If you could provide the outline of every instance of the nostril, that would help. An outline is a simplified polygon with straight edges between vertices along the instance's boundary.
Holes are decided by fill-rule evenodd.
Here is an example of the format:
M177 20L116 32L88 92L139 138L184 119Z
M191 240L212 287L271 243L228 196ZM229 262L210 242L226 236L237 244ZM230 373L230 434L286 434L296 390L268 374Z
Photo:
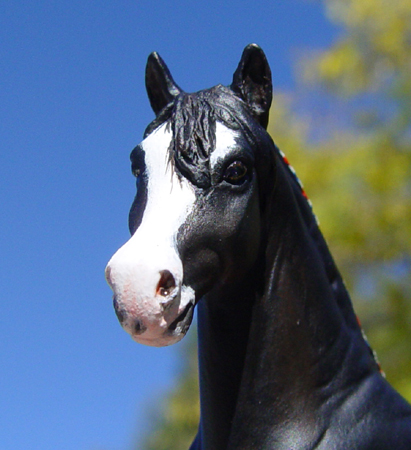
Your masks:
M165 297L169 296L172 291L176 286L176 282L173 276L170 271L166 270L162 270L164 271L160 271L160 279L157 286L156 293L158 295Z

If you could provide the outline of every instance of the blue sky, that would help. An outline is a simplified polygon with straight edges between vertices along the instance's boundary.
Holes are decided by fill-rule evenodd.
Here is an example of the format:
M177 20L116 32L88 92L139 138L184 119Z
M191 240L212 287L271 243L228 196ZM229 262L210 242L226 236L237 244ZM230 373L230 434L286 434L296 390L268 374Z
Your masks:
M156 0L101 2L88 0L16 1L2 3L0 17L0 128L2 148L0 154L1 249L0 272L2 299L0 334L0 445L2 450L130 450L147 429L149 410L171 384L178 369L178 353L181 345L160 349L147 348L133 342L118 324L111 303L111 293L104 279L104 267L109 258L128 239L127 216L134 193L134 181L129 169L129 152L141 139L144 128L153 118L145 92L144 73L147 56L153 50L158 51L166 61L177 83L186 91L194 91L220 83L229 84L245 45L254 41L262 46L270 62L275 89L294 88L293 61L308 49L328 47L337 36L337 31L326 20L321 2L305 0L218 1Z

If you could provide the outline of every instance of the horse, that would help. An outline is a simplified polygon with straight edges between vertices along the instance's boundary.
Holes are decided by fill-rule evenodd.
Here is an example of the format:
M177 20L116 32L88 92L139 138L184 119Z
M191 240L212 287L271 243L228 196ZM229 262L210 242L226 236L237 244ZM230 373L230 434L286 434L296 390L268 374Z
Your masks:
M252 43L245 48L230 86L220 85L194 93L185 93L175 82L162 58L155 52L149 56L146 68L146 88L155 118L146 129L143 141L131 153L132 171L136 178L137 192L129 214L130 239L113 255L106 268L106 278L114 293L113 300L115 311L122 326L136 342L153 346L171 345L183 338L190 326L195 306L198 311L198 343L201 411L199 429L190 450L348 450L411 450L411 407L386 381L358 323L349 295L319 228L311 207L297 177L266 131L272 96L271 70L261 48Z

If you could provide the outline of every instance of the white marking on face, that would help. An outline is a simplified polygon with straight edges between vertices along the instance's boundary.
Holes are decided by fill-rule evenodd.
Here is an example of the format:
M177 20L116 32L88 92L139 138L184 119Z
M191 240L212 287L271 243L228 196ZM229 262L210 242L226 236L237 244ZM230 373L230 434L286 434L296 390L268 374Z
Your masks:
M188 303L194 302L194 290L183 286L183 266L176 247L176 240L178 229L185 221L193 207L195 200L195 194L193 188L185 178L179 179L168 160L168 150L172 135L165 123L147 137L141 145L145 153L146 174L148 179L147 194L147 201L142 221L135 233L115 254L107 264L106 277L114 292L119 309L125 313L126 318L122 324L137 342L155 346L170 345L183 337L166 335L169 326L184 310ZM176 289L168 296L161 296L156 291L163 270L169 271L175 279ZM139 320L146 329L141 335L135 332L135 320Z
M210 157L210 166L213 167L219 159L224 158L226 155L228 150L236 145L236 140L235 138L238 133L234 130L232 130L227 127L220 122L216 121L216 146Z

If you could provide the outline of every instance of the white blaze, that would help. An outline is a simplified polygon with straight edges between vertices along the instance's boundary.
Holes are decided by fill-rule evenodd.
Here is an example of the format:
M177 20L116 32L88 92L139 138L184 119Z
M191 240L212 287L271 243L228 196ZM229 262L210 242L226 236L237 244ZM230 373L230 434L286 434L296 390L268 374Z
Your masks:
M142 221L134 235L116 252L107 265L106 275L115 294L120 310L126 312L127 319L123 322L123 326L136 341L150 345L158 346L171 344L180 339L163 334L175 318L183 312L188 303L194 300L194 293L191 289L182 287L183 268L176 246L176 238L179 227L184 223L192 208L195 201L194 189L185 178L179 179L173 170L168 158L168 150L171 140L171 133L165 123L146 138L141 144L145 154L146 171L148 180L147 193L147 201ZM177 295L168 309L163 308L162 303L166 299L155 292L163 270L170 271L175 280ZM148 329L140 335L133 335L136 318Z
M210 160L210 164L212 168L219 159L224 158L227 154L227 150L234 147L236 144L235 136L239 133L230 129L221 123L217 121L216 124L216 143L215 150L211 153Z

